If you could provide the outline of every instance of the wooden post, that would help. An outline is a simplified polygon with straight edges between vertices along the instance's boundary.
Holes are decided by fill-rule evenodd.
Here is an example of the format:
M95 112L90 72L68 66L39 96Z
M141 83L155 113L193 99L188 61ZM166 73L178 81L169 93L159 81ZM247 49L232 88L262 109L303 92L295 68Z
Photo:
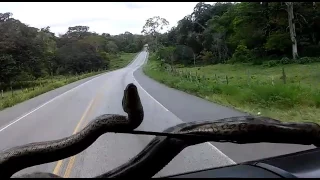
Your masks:
M249 70L247 70L247 83L249 86L250 82L251 79Z
M12 94L13 97L13 91L12 86L10 87Z
M4 98L3 91L2 89L1 92L1 97Z
M226 76L226 83L228 84L229 83L227 74Z
M283 66L282 69L282 75L283 83L286 84L286 76L285 71Z

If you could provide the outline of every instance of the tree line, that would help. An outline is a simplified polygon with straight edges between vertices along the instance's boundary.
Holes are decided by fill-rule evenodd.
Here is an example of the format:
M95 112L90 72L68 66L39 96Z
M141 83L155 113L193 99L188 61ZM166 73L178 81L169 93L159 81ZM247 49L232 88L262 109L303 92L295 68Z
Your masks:
M320 12L317 2L254 2L226 3L220 2L213 4L207 4L199 1L194 8L193 12L180 20L177 25L165 33L160 34L156 27L164 27L169 24L165 19L158 17L148 19L143 29L144 33L149 36L151 40L149 44L151 50L157 52L159 58L163 60L167 63L188 65L193 64L211 64L233 62L260 64L266 61L273 60L283 63L297 62L309 59L304 57L316 57L320 56ZM150 28L154 31L146 31L146 27Z
M1 89L6 89L10 87L15 83L25 81L29 81L50 76L63 75L73 75L88 72L108 69L110 64L110 59L118 59L121 52L132 53L140 51L145 43L144 35L138 35L127 32L113 36L107 33L99 34L90 31L88 26L80 26L69 27L67 32L58 37L50 31L50 27L38 28L29 26L12 17L12 13L8 12L6 13L0 13L0 85Z

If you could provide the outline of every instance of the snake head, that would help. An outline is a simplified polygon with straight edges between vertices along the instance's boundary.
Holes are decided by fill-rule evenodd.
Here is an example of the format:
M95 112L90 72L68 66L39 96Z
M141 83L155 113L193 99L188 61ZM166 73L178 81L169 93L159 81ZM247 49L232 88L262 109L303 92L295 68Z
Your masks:
M137 88L133 83L131 83L127 85L124 91L124 95L122 101L122 105L123 109L126 113L131 114L137 112L143 112L143 108L141 103Z

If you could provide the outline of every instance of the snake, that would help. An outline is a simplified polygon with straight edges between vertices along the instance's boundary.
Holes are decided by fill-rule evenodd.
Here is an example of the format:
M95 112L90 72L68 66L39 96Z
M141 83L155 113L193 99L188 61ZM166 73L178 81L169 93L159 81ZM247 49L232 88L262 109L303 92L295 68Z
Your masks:
M307 122L302 123L298 122L284 122L267 117L247 115L249 116L230 117L217 120L201 121L194 121L185 123L181 123L175 126L170 127L163 131L164 132L172 133L178 135L188 134L191 135L208 135L199 137L201 138L191 136L186 140L179 138L179 136L174 137L158 136L152 139L140 153L124 164L110 171L97 176L94 178L148 178L152 177L169 163L177 155L185 148L194 145L210 141L219 142L229 142L241 144L266 142L277 143L286 143L310 145L313 144L319 147L320 141L320 127L317 123Z
M87 126L77 133L68 137L51 141L37 142L11 148L0 153L0 178L6 178L11 177L14 173L27 167L57 161L77 154L89 147L98 138L103 134L109 131L130 131L135 129L142 123L144 116L144 112L138 92L137 88L132 82L125 87L122 103L122 107L127 116L116 114L104 114L97 117L87 125Z
M162 132L175 136L157 136L152 139L140 153L122 165L110 171L97 176L94 178L131 178L152 177L164 167L177 155L186 147L209 141L240 143L238 144L265 142L277 143L312 144L319 146L320 138L320 126L315 123L282 122L268 117L254 116L248 116L232 117L216 120L186 122L188 123L181 123L166 129ZM110 114L101 115L96 118L82 130L76 134L63 139L52 141L33 143L18 147L13 148L0 153L0 177L11 177L11 175L21 169L35 165L51 162L72 156L82 151L92 144L98 137L107 132L134 133L134 130L143 122L143 109L136 86L131 83L125 88L122 104L124 110L129 116ZM34 172L36 173L26 174L19 177L49 177L53 178L61 176L50 173ZM187 139L185 135L189 135Z

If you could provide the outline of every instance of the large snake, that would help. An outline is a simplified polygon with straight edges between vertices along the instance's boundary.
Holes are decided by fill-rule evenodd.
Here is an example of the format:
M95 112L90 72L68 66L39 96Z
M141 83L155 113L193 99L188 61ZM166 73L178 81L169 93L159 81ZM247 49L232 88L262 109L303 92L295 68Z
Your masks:
M84 150L92 144L101 135L109 131L132 131L140 125L144 116L144 112L136 86L133 84L128 84L124 92L122 103L123 110L128 114L129 117L115 114L105 114L98 117L87 125L83 130L71 136L62 139L50 141L32 143L25 145L12 148L0 153L0 177L2 178L11 177L14 173L27 167L57 161L74 155Z
M242 116L238 117L233 117L212 121L198 121L179 124L173 127L168 128L164 132L176 134L172 137L157 136L135 157L126 163L108 172L98 176L95 178L148 178L152 177L164 167L177 155L185 148L189 146L198 144L209 141L222 142L229 142L242 144L249 143L265 142L278 143L282 143L303 144L308 145L313 144L319 147L320 141L320 126L315 123L294 123L282 122L268 117L246 116ZM187 141L178 135L184 135L187 134L191 135ZM194 137L194 135L202 135L199 137Z
M126 163L113 170L98 176L98 178L113 177L126 177L131 178L152 177L166 165L178 154L186 147L197 144L209 141L223 142L244 143L269 142L276 143L311 144L319 145L320 140L320 126L315 123L287 123L265 117L245 116L241 117L234 117L211 121L203 121L183 123L166 129L163 133L174 136L170 137L160 136L155 137L139 154ZM86 127L77 134L60 140L38 143L34 143L8 150L0 154L0 177L9 177L14 173L21 169L35 165L54 161L75 155L89 146L101 135L107 132L112 132L135 133L134 129L139 126L143 118L143 109L136 88L133 84L129 84L125 91L123 101L123 109L128 113L128 117L117 115L102 115L95 119ZM22 177L60 177L50 173L42 173L39 172L21 176Z

